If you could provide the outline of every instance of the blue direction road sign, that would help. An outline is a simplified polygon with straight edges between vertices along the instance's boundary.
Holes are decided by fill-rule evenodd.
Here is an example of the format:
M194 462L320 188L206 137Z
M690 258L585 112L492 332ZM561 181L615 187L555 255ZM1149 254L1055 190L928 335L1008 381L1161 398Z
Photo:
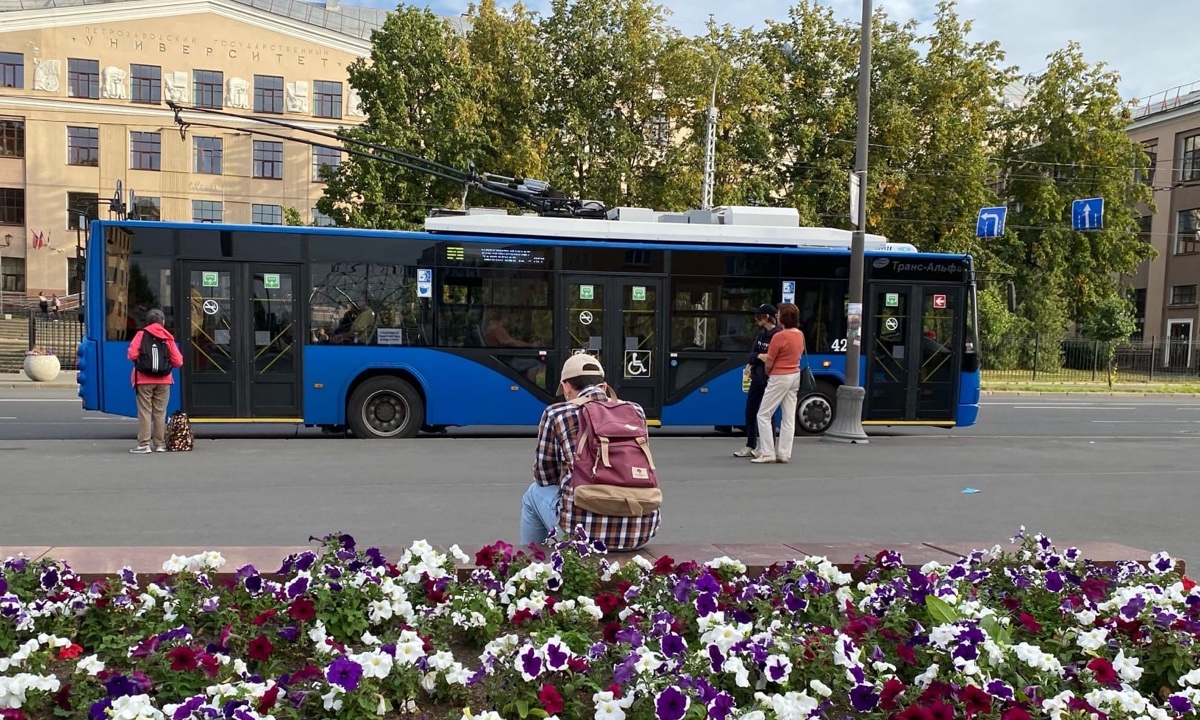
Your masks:
M977 228L976 233L978 238L1000 238L1004 233L1007 209L1005 206L998 207L985 207L980 210L977 219Z
M1076 231L1098 230L1103 228L1104 201L1102 197L1073 200L1072 208L1072 229Z

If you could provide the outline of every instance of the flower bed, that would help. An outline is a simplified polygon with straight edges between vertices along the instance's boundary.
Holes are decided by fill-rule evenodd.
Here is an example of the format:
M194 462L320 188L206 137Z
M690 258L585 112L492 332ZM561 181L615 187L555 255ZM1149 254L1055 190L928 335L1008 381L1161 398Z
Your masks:
M876 717L903 720L948 720L955 718L1191 717L1200 705L1200 593L1164 553L1145 566L1131 562L1098 568L1073 550L1056 551L1045 537L1020 534L1013 552L977 552L955 564L906 568L897 553L880 552L864 582L856 583L824 559L809 557L747 578L743 564L725 557L702 564L638 559L618 566L587 540L564 543L546 555L519 553L501 542L477 552L478 570L459 580L454 567L470 560L455 547L445 556L420 540L394 562L342 535L328 536L319 550L291 555L270 575L247 565L231 576L213 579L225 561L216 553L168 559L159 577L139 577L131 570L88 586L62 563L9 558L0 577L0 718L172 718L399 718L665 720Z

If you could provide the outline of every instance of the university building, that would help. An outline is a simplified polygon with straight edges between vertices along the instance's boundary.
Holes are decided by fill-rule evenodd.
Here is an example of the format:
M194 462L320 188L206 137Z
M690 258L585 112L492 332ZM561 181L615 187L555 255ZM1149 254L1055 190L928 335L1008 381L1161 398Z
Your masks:
M1153 188L1154 212L1145 207L1141 228L1143 240L1152 244L1157 252L1157 258L1142 265L1136 275L1127 279L1134 291L1138 339L1162 349L1158 355L1159 364L1182 368L1195 367L1200 317L1198 290L1200 283L1200 85L1199 81L1191 86L1173 89L1142 101L1133 110L1133 120L1128 131L1131 138L1142 144L1150 158L1150 169L1141 179Z
M141 218L178 221L282 224L285 208L295 208L305 222L322 222L314 207L323 190L319 167L340 163L340 151L250 133L258 129L291 138L293 131L250 122L252 116L274 118L305 127L331 131L364 118L359 100L347 82L347 65L370 52L370 31L383 23L383 10L276 0L67 0L0 0L0 254L6 299L78 292L77 247L88 218L109 217L109 203L119 183L129 209ZM194 124L182 138L166 101L231 111L242 118L185 113Z

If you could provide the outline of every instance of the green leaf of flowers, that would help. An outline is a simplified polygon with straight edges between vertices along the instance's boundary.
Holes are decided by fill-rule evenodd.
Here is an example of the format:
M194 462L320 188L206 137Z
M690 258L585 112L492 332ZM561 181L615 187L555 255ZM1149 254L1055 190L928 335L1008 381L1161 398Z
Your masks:
M926 596L926 605L929 610L931 618L936 621L942 623L953 623L958 622L960 618L955 608L945 601L932 595Z
M528 701L524 699L518 699L515 704L519 717L524 718L528 717L530 709Z

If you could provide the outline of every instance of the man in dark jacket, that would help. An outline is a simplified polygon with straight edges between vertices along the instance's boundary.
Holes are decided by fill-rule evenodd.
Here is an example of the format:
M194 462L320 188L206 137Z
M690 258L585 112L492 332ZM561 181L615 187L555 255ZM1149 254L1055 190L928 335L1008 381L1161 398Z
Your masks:
M772 337L781 330L777 323L777 310L773 305L764 304L754 310L756 324L761 329L752 348L746 371L750 377L750 385L747 395L745 411L746 425L746 446L734 453L734 457L747 458L756 457L758 444L757 415L767 384L768 376L764 363L758 356L767 353Z

